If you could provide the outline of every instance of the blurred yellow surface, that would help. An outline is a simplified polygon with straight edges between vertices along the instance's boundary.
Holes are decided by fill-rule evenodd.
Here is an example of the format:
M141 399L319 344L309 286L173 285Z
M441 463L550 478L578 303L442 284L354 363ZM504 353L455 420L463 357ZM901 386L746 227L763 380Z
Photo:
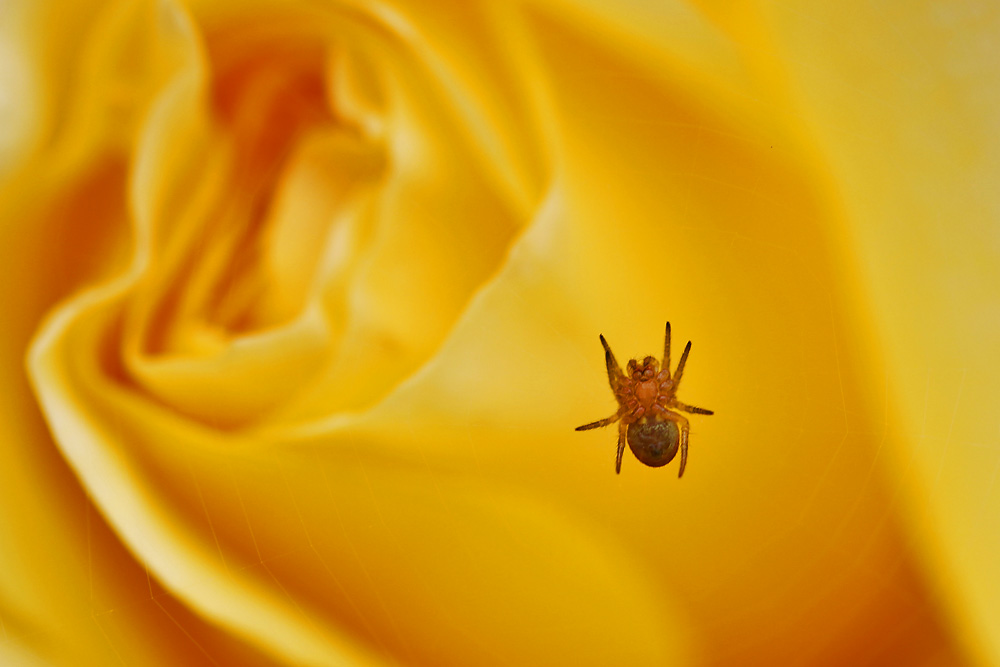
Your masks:
M0 662L7 664L988 665L1000 663L1000 431L993 406L1000 397L999 129L1000 15L988 2L925 3L528 0L511 3L118 1L103 3L12 0L0 22L0 247L3 278L3 438L0 442ZM615 428L576 433L573 428L614 411L597 334L606 336L620 362L660 352L664 321L672 321L675 352L694 341L679 399L716 412L693 417L686 476L627 459L614 475Z

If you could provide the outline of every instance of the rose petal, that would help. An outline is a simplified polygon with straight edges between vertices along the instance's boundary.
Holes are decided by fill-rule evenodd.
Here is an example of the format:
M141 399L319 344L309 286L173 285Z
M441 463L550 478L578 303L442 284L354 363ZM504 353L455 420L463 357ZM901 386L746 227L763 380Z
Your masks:
M130 271L115 282L82 295L60 308L37 338L29 362L38 394L63 452L125 542L173 596L202 615L280 657L320 663L375 660L378 654L465 663L493 655L499 663L523 662L549 651L554 657L578 653L580 662L605 663L614 655L639 663L659 664L684 650L682 641L664 630L679 626L644 588L641 568L631 567L613 544L597 540L575 520L509 487L444 479L423 472L338 465L330 465L283 450L269 455L264 442L235 439L177 418L123 384L116 350L121 344L125 298L160 260L151 251L162 240L161 223L196 152L182 150L203 145L212 132L200 102L201 81L196 70L183 73L166 88L146 127L132 188L137 223L137 254ZM330 508L362 499L366 490L377 501L341 515L343 535L324 535ZM246 525L213 522L211 508L228 517L238 508L256 519ZM455 637L440 645L427 623ZM623 624L609 637L603 635L608 616ZM380 515L388 530L371 533L367 526ZM231 466L232 480L218 474L222 463ZM302 623L302 611L316 621Z
M202 434L114 384L76 346L94 346L114 303L93 293L64 308L35 343L30 367L49 421L66 456L129 546L172 593L204 614L281 656L323 664L367 660L362 649L333 629L342 624L391 654L425 660L449 654L457 664L490 654L504 665L551 651L554 656L582 650L581 660L603 665L612 655L628 655L633 662L658 664L682 647L664 631L677 625L646 592L638 568L609 544L597 543L569 519L518 493L411 470L345 463L339 454L331 466L314 452L299 456L288 450L270 453L260 443L234 443L207 432ZM427 623L454 637L445 645L432 642ZM212 515L233 517L241 510L248 523L212 522ZM598 632L610 617L622 625L609 637ZM295 609L319 622L303 624ZM237 444L247 453L234 458ZM201 514L208 524L190 522Z
M995 110L1000 102L1000 72L995 54L1000 22L991 4L967 1L938 6L853 3L833 10L823 5L773 7L767 14L812 135L826 156L846 211L842 242L855 248L869 329L868 356L891 377L891 405L899 415L892 427L902 435L890 439L892 472L903 490L899 502L924 572L944 606L941 613L976 663L1000 663L1000 542L997 473L999 462L995 401L998 391L1000 316L996 297L998 240L996 222L1000 201L995 184L1000 176L1000 155Z
M567 171L501 275L477 298L433 362L372 412L353 422L336 418L304 425L287 436L301 447L329 447L331 438L356 437L369 457L411 462L421 460L444 470L476 470L484 476L549 489L554 497L602 520L651 565L670 562L650 584L685 600L685 611L708 635L704 651L719 664L779 664L793 660L851 662L869 654L884 627L905 614L910 621L901 631L917 646L946 654L953 650L939 619L928 609L929 595L889 504L892 491L879 457L885 435L884 393L874 395L862 342L850 330L855 305L842 293L843 265L825 230L841 224L809 150L760 103L734 95L717 109L685 87L688 81L609 54L549 19L539 19L537 33L563 122L560 137ZM713 418L693 418L692 461L701 460L700 475L691 466L680 486L633 465L622 470L633 481L596 477L613 464L614 434L575 435L571 427L612 413L596 333L605 333L621 358L657 350L665 318L696 342L681 398L717 410Z

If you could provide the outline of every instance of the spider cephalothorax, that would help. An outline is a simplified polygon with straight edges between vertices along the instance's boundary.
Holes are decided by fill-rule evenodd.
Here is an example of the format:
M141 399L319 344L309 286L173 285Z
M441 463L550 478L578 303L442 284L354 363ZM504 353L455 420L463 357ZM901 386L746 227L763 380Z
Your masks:
M648 356L641 362L631 359L626 366L627 373L622 371L602 334L599 338L604 348L609 382L619 406L617 412L612 416L577 428L578 431L601 427L619 421L619 435L616 459L616 473L620 472L622 458L626 441L637 459L651 467L663 466L675 457L679 446L681 454L679 477L683 475L686 465L688 445L689 421L673 409L691 413L711 415L712 411L683 404L675 398L691 346L690 340L686 345L675 373L670 374L670 322L666 326L662 370L656 358Z

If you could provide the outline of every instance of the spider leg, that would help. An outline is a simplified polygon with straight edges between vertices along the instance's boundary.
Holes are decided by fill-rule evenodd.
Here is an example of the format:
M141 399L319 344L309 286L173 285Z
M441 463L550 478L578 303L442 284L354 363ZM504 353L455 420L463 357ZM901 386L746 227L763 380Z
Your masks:
M583 431L606 426L617 421L620 417L620 412L616 412L615 414L606 418L582 426L576 427L575 431Z
M686 466L688 450L689 423L687 419L681 415L668 410L662 414L662 418L675 422L679 426L680 434L680 441L681 457L678 478L682 477Z
M686 419L681 429L680 445L681 447L681 457L678 478L682 478L686 465L688 450L688 443L689 429Z
M624 451L626 443L626 437L628 425L624 422L621 422L619 428L619 436L617 445L616 460L616 474L620 474L620 470Z
M606 363L609 383L613 391L617 393L617 389L625 378L623 371L616 360L604 336L600 334L600 340L605 351Z
M672 407L690 413L706 415L712 415L715 413L711 410L688 405L675 401L674 401Z
M673 388L675 392L679 386L684 369L691 347L691 343L689 340L682 354L678 364L677 369L673 377Z
M670 373L670 357L671 335L671 329L670 322L668 321L665 328L665 336L663 360L661 368L667 370L668 377Z

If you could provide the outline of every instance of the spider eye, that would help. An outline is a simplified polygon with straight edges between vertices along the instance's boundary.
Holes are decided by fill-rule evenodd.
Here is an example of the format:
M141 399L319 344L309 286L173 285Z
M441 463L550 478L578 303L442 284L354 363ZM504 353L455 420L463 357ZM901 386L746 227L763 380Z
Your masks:
M664 420L638 422L629 426L627 433L627 439L630 449L638 460L650 467L660 467L670 462L677 454L679 442L679 430L675 422Z

